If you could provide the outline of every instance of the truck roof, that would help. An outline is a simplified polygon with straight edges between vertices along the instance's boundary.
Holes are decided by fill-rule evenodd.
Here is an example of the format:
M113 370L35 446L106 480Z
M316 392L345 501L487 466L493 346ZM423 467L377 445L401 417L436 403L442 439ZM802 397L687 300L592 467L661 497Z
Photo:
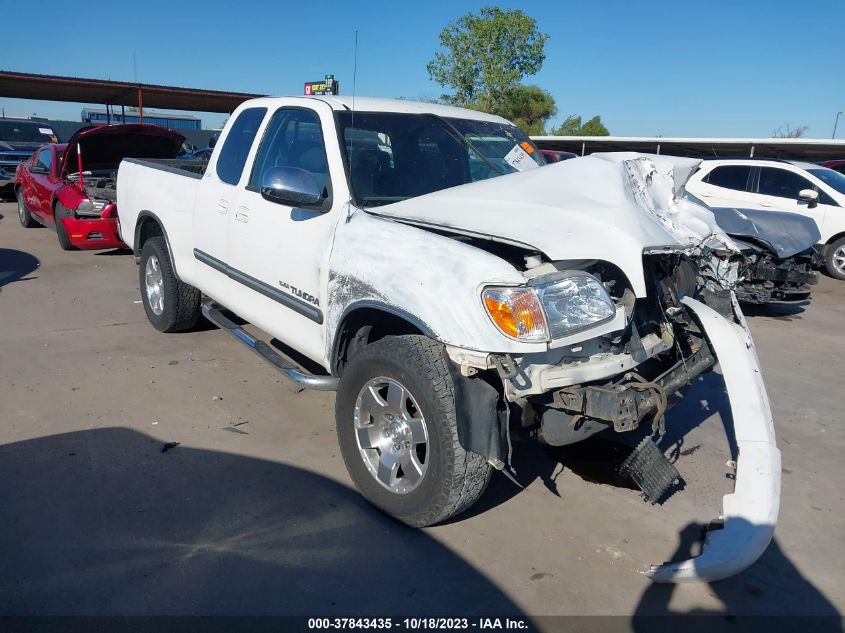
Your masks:
M364 112L384 112L432 114L444 117L467 119L510 124L507 120L501 117L478 111L446 105L400 99L393 99L355 96L354 101L354 110ZM352 110L353 98L349 96L338 96L265 97L253 100L249 103L270 102L266 104L270 107L283 100L288 103L292 100L320 100L330 105L336 111L347 111Z

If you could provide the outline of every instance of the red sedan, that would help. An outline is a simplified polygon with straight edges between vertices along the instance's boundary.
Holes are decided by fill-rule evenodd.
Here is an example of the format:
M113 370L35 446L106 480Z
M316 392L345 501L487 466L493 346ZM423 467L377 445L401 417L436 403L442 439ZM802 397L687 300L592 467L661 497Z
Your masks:
M554 163L578 157L575 153L565 151L544 149L540 151L548 163Z
M820 165L834 170L840 173L845 174L845 159L841 159L837 160L831 160L819 163Z
M55 229L62 249L100 249L125 247L118 233L116 205L116 175L120 161L125 157L146 158L175 158L185 140L181 134L153 125L135 124L86 128L79 131L65 144L49 144L40 146L30 160L19 165L16 172L15 190L21 224L29 229L38 223Z

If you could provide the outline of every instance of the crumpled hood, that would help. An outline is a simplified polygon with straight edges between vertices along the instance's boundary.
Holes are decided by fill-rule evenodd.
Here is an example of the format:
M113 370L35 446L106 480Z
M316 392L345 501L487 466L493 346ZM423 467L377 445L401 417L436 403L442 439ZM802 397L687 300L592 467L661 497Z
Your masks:
M820 242L821 236L818 227L813 219L797 214L788 212L730 208L711 208L718 223L723 230L730 235L739 238L749 238L768 247L779 258L784 259L807 250Z
M186 137L178 133L158 126L146 124L128 124L122 125L82 128L68 140L60 174L76 173L78 164L77 151L81 149L83 170L117 169L123 158L176 158Z
M580 260L599 259L614 263L624 271L638 297L646 294L642 263L643 250L656 247L683 248L702 242L710 230L709 226L703 232L693 232L679 223L668 222L658 213L643 206L643 200L637 200L624 162L616 162L588 156L443 190L370 210L375 214L426 225L438 226L529 246L542 252L552 260Z

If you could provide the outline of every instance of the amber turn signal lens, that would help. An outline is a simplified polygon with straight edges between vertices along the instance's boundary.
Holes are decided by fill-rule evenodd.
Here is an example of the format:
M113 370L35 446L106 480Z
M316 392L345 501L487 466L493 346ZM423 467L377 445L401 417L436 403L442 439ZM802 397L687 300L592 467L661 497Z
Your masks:
M548 340L548 329L542 307L534 291L522 288L487 288L483 294L484 304L492 320L503 333L513 338L524 340Z

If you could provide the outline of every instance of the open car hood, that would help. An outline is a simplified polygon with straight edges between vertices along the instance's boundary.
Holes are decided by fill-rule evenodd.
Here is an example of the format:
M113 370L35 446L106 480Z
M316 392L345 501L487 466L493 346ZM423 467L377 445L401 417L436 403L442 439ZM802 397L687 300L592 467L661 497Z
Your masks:
M734 237L749 239L766 247L782 260L811 248L820 242L821 236L815 221L810 218L790 212L729 208L710 208L714 215L718 224L725 232Z
M655 248L683 249L698 244L739 251L718 227L712 214L694 203L677 197L688 174L686 170L676 173L674 164L666 165L640 154L613 160L588 156L446 189L392 204L370 209L370 213L424 226L441 227L455 231L530 247L543 253L552 260L580 260L599 259L614 263L624 271L638 297L646 294L642 265L643 251Z
M175 158L185 139L183 135L158 126L145 124L128 124L124 125L92 127L81 129L68 140L60 172L62 176L76 172L78 163L77 154L81 148L83 170L117 169L123 158Z

